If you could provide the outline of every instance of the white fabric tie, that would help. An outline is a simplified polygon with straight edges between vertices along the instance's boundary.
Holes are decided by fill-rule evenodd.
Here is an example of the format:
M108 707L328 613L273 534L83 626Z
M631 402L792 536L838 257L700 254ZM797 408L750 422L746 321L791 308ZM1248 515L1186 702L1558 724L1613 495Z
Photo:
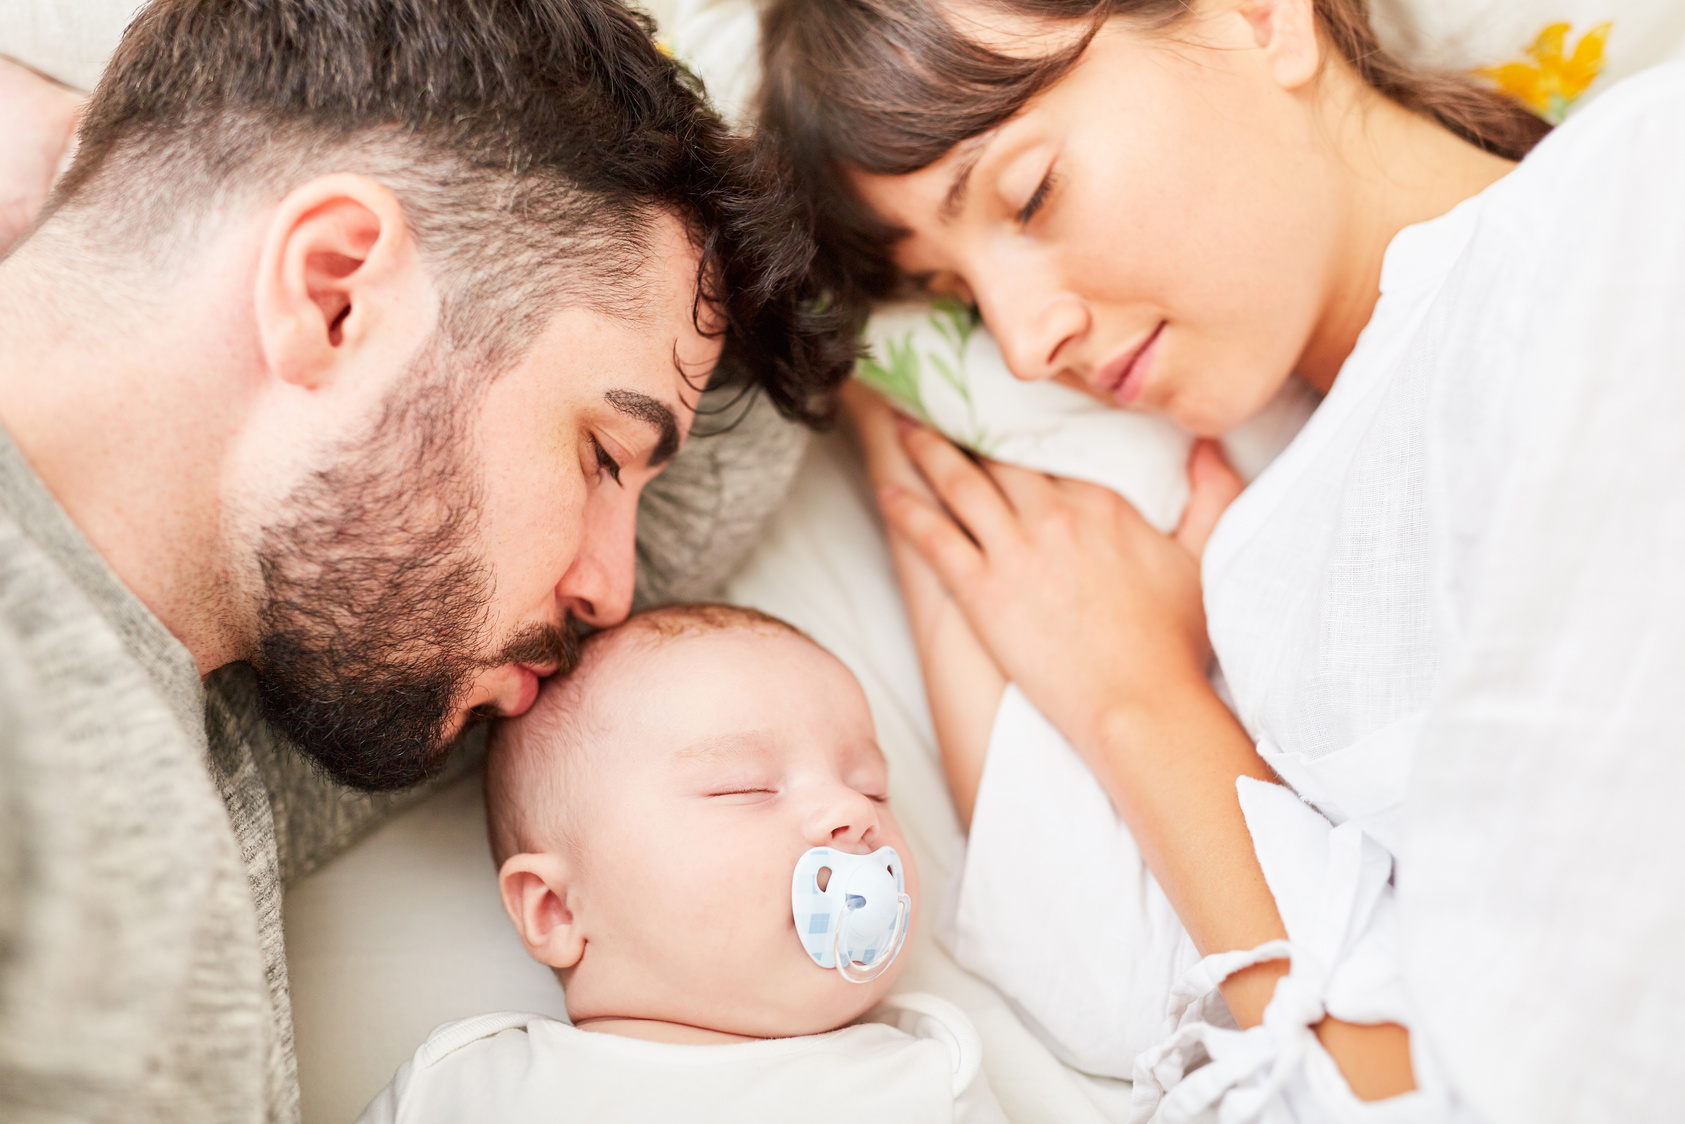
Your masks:
M1249 829L1291 939L1270 941L1252 949L1207 956L1181 979L1170 997L1167 1014L1174 1028L1164 1041L1136 1060L1131 1124L1184 1124L1215 1106L1222 1124L1247 1124L1279 1115L1283 1090L1303 1071L1307 1055L1317 1047L1314 1028L1328 1014L1329 994L1341 991L1336 978L1354 957L1392 959L1389 936L1374 933L1391 861L1353 822L1335 828L1286 789L1242 778L1238 786ZM1290 972L1279 981L1259 1025L1244 1031L1231 1027L1218 988L1229 976L1254 965L1278 959L1290 960ZM1361 974L1375 976L1372 963Z

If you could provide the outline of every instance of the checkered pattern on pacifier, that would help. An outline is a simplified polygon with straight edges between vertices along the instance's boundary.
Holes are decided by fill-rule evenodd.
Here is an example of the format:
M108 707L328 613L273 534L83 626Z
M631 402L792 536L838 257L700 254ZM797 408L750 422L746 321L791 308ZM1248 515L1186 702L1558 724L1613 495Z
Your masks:
M822 968L836 968L847 981L865 983L881 974L898 955L906 937L911 910L899 854L887 845L868 855L851 854L823 846L807 850L797 862L792 881L792 909L798 934L809 956Z

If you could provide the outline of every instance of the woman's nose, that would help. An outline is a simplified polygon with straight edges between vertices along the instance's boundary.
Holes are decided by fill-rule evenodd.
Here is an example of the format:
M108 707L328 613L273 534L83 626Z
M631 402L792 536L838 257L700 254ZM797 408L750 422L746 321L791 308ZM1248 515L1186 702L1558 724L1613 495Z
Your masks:
M557 586L557 595L565 612L595 627L607 627L620 623L629 615L635 586L635 545L638 492L613 488L603 490L588 503L580 549Z
M1072 368L1077 361L1076 353L1091 324L1087 305L1074 294L1040 281L1032 272L1015 276L1003 272L1000 283L978 293L984 321L994 335L1011 374L1023 381L1044 381Z

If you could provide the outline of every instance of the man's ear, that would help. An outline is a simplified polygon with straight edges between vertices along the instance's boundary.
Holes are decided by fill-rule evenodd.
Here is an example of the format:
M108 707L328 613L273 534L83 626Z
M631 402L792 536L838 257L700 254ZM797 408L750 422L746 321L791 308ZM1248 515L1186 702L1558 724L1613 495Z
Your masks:
M534 959L555 969L572 969L583 956L585 940L576 912L578 903L568 863L564 857L556 854L525 853L512 856L505 861L499 872L499 887L505 909L529 953Z
M316 178L288 193L269 221L260 257L255 296L261 346L270 371L285 382L311 389L329 382L340 360L369 344L371 335L415 294L405 291L423 283L414 241L396 197L384 186L365 176L343 173Z
M1276 81L1285 89L1291 91L1301 89L1316 77L1321 66L1322 50L1313 0L1242 0L1240 12L1250 25L1256 46L1264 52L1269 67Z

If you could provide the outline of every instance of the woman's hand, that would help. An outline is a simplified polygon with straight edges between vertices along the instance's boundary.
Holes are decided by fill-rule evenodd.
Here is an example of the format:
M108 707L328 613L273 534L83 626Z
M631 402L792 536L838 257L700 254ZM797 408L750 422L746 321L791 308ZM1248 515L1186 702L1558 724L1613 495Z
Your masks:
M1197 443L1190 459L1191 498L1179 530L1167 537L1147 525L1130 505L1105 489L969 458L928 429L902 423L901 440L922 478L889 446L887 413L862 403L868 460L897 551L915 556L946 589L1001 668L1084 755L1137 840L1145 859L1201 953L1250 948L1286 935L1237 802L1235 777L1274 778L1247 736L1206 682L1207 642L1198 568L1207 539L1243 485L1211 443ZM1413 1089L1407 1031L1395 1025L1360 1026L1325 1017L1315 1029L1356 1093L1367 1101ZM1220 989L1240 1027L1258 1025L1287 963L1274 960L1232 974Z
M969 828L995 718L1007 682L958 607L929 566L903 537L891 534L889 544L921 667L934 729L952 801L963 827ZM893 484L933 501L933 497L900 444L897 414L881 397L861 384L850 382L841 393L842 404L862 448L871 481L877 489Z
M1204 688L1209 655L1199 581L1199 557L1218 517L1241 489L1241 483L1211 442L1197 444L1189 465L1193 492L1182 525L1174 536L1165 536L1146 523L1130 504L1105 488L1001 464L976 462L928 428L903 423L903 444L934 496L892 480L880 486L880 504L893 531L912 545L958 604L1000 667L1078 748L1097 745L1111 720Z
M29 228L47 198L73 140L85 101L83 96L5 58L0 58L0 255Z

